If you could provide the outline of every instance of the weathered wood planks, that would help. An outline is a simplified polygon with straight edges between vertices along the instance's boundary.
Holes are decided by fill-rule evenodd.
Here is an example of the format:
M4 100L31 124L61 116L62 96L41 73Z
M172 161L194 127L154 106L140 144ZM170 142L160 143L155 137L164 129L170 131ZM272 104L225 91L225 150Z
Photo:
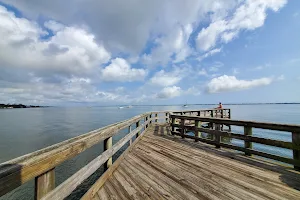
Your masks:
M211 118L195 116L177 115L171 114L172 124L171 123L172 130L172 134L179 135L183 138L186 137L195 139L195 141L199 141L204 142L210 144L215 144L217 148L224 147L234 149L240 151L245 152L245 155L249 155L253 154L275 160L294 165L295 169L299 170L300 164L300 125L281 124L247 121L237 120L218 118ZM281 131L286 131L290 132L291 136L292 142L281 141L277 140L268 139L257 137L252 137L252 128L258 128L274 130ZM293 150L293 158L290 158L259 151L252 149L252 142ZM236 139L244 140L244 147L242 147L224 143L221 142L221 137L235 138ZM199 131L206 133L212 134L215 140L211 140L197 137L198 136L184 135L185 131L191 131L195 133ZM229 126L230 131L232 125L244 127L244 135L223 131L223 126L224 124ZM199 127L199 121L203 122L210 123L209 128L203 128ZM192 123L186 124L177 124L175 120L181 120L181 122L187 120L192 121Z
M49 200L53 199L58 200L63 199L69 195L78 186L87 178L91 175L103 164L108 160L125 144L134 136L145 126L150 123L150 119L141 126L137 128L123 138L121 139L114 145L109 148L96 158L73 175L44 197L43 196L43 200Z
M295 171L288 170L281 166L276 166L257 158L241 156L221 149L216 149L212 146L194 142L190 140L177 137L169 136L163 133L167 128L163 126L151 126L140 140L122 159L122 161L109 177L95 193L99 199L109 199L109 195L114 195L113 199L226 199L246 200L251 199L300 199L300 173Z

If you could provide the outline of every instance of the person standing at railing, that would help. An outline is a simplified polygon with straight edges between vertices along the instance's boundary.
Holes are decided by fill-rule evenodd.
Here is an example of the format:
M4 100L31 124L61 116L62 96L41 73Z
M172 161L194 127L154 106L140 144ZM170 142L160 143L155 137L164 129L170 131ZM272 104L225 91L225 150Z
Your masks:
M218 109L222 109L223 107L221 102L219 102L219 104L217 108Z

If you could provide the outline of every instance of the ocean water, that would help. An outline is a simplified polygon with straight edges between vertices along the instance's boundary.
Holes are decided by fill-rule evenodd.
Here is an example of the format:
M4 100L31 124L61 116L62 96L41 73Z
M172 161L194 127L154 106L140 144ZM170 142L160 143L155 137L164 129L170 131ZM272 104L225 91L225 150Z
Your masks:
M90 131L134 116L149 111L174 110L195 110L209 108L208 106L190 105L187 109L180 106L138 106L131 108L118 109L118 107L59 107L39 108L17 109L0 109L0 163L4 162L17 157L40 149ZM293 104L289 105L241 105L223 106L226 108L231 108L231 119L249 120L280 123L296 124L300 125L300 105ZM100 143L72 159L63 163L56 168L56 185L61 183L97 156L103 151L103 144ZM29 182L0 198L1 199L33 199L34 189L34 181ZM278 131L272 131L260 129L253 129L253 135L260 137L269 138L286 141L291 141L291 133ZM254 149L288 157L292 157L292 151L264 145L254 144ZM75 199L85 192L89 184L96 180L99 175L104 171L101 167L82 187L78 192L71 195L68 199ZM126 134L126 130L113 138L115 143ZM243 127L232 127L232 132L243 133ZM229 142L236 145L243 145L243 141L235 140L230 140Z

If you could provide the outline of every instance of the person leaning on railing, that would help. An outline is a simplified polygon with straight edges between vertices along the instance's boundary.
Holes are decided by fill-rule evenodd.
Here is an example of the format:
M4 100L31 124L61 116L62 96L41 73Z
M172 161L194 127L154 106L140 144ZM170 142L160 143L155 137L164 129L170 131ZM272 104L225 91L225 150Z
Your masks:
M219 104L218 108L220 109L224 108L222 106L222 103L220 101Z

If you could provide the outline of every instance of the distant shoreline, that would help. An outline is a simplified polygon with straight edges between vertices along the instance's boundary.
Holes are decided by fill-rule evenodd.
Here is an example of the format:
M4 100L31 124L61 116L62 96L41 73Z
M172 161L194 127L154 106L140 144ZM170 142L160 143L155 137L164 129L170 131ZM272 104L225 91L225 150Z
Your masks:
M288 105L297 104L297 105L300 104L300 103L225 103L222 105L284 105L284 104ZM185 104L174 104L170 105L172 104L157 105L153 104L155 105L131 105L133 106L137 106L135 107L142 106L181 106ZM187 104L188 106L195 105L212 105L214 106L218 104L216 103L214 104ZM114 105L110 106L94 106L97 107L106 107L125 106L123 105Z
M0 109L9 109L24 108L35 108L48 107L46 106L41 106L31 105L15 104L0 104Z

